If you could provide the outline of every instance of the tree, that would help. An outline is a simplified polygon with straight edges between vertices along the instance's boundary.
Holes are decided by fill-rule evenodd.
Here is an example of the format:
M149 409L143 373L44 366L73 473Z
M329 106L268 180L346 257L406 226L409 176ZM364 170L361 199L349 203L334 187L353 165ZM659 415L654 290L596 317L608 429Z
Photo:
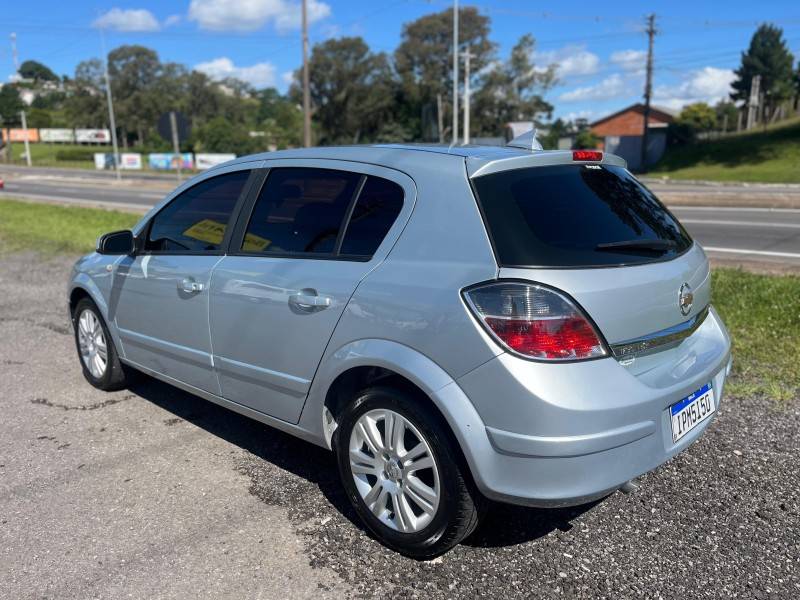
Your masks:
M429 129L422 121L423 108L427 108L435 122L437 96L441 95L444 112L442 119L445 124L445 134L452 117L453 10L448 9L441 12L424 16L403 26L401 42L394 55L395 68L400 78L401 86L399 99L400 103L398 118L410 128L414 137L423 138L423 130ZM459 10L459 52L469 50L474 56L471 60L471 67L474 73L480 73L494 58L495 44L489 40L490 20L473 7L466 7Z
M27 112L26 118L28 127L35 128L45 128L52 127L53 121L50 111L44 109L32 107Z
M394 101L394 86L388 58L382 53L372 53L361 37L345 37L337 39L331 39L314 47L309 63L310 81L310 94L314 112L313 116L320 129L320 144L355 143L373 140L380 129L383 121L388 117ZM296 83L290 90L291 97L298 102L302 92Z
M25 79L30 79L36 82L52 81L54 82L59 81L59 77L49 68L43 64L33 60L27 60L21 64L18 71L20 76Z
M108 117L105 106L103 75L103 64L98 58L80 62L76 67L74 80L70 84L71 90L63 104L65 116L71 127L87 127L92 128L107 124Z
M162 111L165 98L159 96L156 91L162 67L157 54L154 50L139 45L119 46L108 54L108 66L115 109L119 126L123 131L123 139L127 138L127 132L135 134L135 140L140 144L146 143L146 134L151 132Z
M580 131L576 136L571 149L596 149L600 143L600 139L588 128Z
M0 118L2 118L4 125L15 124L19 122L20 118L19 112L23 110L24 106L19 93L16 87L7 83L0 88Z
M714 109L704 102L697 102L684 107L677 119L678 123L687 127L689 131L695 135L701 132L708 132L714 129L717 125L717 114Z
M475 96L474 111L476 136L496 136L502 133L506 124L513 121L537 121L542 114L549 118L553 107L543 99L542 94L555 84L555 72L553 66L546 69L537 69L532 61L535 40L531 35L525 34L513 48L509 59L504 63L497 63L482 77L481 84Z
M735 104L729 101L721 100L715 105L714 110L716 114L717 120L716 128L720 130L730 131L736 129L738 122L739 114L739 110Z
M781 28L764 23L757 30L751 39L747 52L742 53L741 65L735 72L737 79L731 84L734 90L730 97L735 100L748 101L752 79L756 74L761 76L760 88L764 96L764 103L770 114L778 105L793 95L793 78L792 67L795 60L786 45Z
M574 125L570 122L566 122L560 118L558 118L548 127L548 131L546 135L540 138L543 148L548 149L557 149L559 140L563 137L570 135L574 130Z
M258 127L266 132L268 143L274 144L278 149L301 145L302 119L302 111L299 104L280 94L275 88L267 88L257 93L259 104L257 116Z

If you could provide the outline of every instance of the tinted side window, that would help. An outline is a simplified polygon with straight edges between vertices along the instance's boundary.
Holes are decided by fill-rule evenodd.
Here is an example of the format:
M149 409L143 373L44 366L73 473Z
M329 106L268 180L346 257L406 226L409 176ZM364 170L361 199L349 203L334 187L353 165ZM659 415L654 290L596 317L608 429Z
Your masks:
M360 194L347 227L340 253L347 255L372 256L393 224L402 207L404 194L402 187L391 181L378 177L369 176Z
M203 181L177 196L153 218L145 246L146 251L173 252L214 252L220 249L232 212L250 174L249 169L222 175Z
M242 243L241 251L269 254L304 253L324 254L333 252L344 218L362 177L354 173L336 170L305 168L278 168L270 171L268 178L257 200Z

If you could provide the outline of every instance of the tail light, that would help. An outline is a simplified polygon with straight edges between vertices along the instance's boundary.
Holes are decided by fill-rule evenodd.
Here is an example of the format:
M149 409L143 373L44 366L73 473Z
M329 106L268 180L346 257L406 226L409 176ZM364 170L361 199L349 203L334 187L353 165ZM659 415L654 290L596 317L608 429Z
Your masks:
M573 161L595 161L597 162L602 161L603 155L602 151L588 150L577 150L573 152Z
M575 360L603 357L608 355L605 345L596 329L578 306L563 294L550 288L530 283L500 281L474 287L464 292L468 305L490 333L504 346L516 353L531 358L550 361Z

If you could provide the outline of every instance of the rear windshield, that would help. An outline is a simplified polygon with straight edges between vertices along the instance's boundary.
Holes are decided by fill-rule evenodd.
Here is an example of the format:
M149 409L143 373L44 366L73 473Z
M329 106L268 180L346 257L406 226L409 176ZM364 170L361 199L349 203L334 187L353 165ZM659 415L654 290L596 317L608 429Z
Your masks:
M473 182L484 217L500 263L504 266L538 266L549 267L612 266L643 263L673 258L685 251L693 244L688 234L658 199L624 168L605 165L557 165L505 171L475 178Z

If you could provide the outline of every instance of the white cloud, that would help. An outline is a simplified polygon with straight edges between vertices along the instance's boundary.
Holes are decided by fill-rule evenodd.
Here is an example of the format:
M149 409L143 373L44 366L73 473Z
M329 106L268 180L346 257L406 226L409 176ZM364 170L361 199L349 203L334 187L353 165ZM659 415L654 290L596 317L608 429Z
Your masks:
M644 51L630 49L613 52L610 57L610 62L618 66L627 72L634 73L639 73L644 72L646 64L646 52Z
M290 85L294 82L295 78L295 76L294 71L287 71L281 74L281 79L285 85L289 86Z
M188 16L190 20L196 21L202 29L215 30L251 31L259 29L269 22L273 23L276 29L281 32L297 29L301 26L301 8L299 3L288 0L191 0ZM331 15L331 6L320 0L308 0L308 22L313 23Z
M569 45L557 50L549 51L535 51L533 54L533 60L541 66L557 65L557 76L564 77L590 75L598 71L599 65L599 59L597 55L586 50L584 46Z
M656 87L654 91L654 103L670 108L677 109L694 102L705 102L709 104L714 104L720 100L728 98L731 84L735 78L734 71L727 69L720 69L711 66L689 72L678 85Z
M176 25L181 22L182 18L180 14L174 14L169 16L165 19L163 23L164 27L168 27Z
M627 93L627 87L621 75L617 74L613 74L596 84L583 87L579 87L564 93L559 96L559 100L566 102L571 102L591 100L603 100L618 97Z
M236 66L231 59L225 57L221 57L195 65L194 69L204 73L214 80L219 80L231 77L247 82L257 88L271 86L275 84L275 66L268 62L257 63L249 66Z
M160 29L160 25L158 21L152 13L145 9L127 9L113 8L97 18L92 24L93 27L103 29L113 29L118 31L135 32L141 32L156 31Z

